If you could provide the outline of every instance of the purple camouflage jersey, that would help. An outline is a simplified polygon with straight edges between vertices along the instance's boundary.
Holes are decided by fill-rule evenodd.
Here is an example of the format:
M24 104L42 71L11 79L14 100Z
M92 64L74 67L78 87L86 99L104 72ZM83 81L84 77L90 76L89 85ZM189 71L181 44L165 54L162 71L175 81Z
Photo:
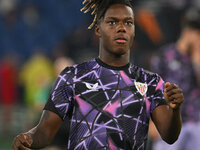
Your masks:
M182 116L183 122L194 121L198 121L200 117L200 101L199 99L200 95L200 91L198 87L197 80L193 66L190 57L187 55L182 55L176 48L175 44L170 44L166 46L162 48L161 47L160 53L154 56L151 62L151 70L154 71L160 75L166 81L168 81L172 83L176 83L178 86L182 88L184 96L185 101L182 105Z
M58 114L63 120L67 117L69 117L70 123L70 127L68 145L67 149L74 150L145 150L148 133L149 120L152 112L158 105L166 105L163 94L163 80L156 74L145 71L143 69L130 64L122 67L116 67L110 66L104 63L98 58L81 64L66 68L58 77L51 93L51 96L44 109L51 111L49 104L53 105L57 111Z

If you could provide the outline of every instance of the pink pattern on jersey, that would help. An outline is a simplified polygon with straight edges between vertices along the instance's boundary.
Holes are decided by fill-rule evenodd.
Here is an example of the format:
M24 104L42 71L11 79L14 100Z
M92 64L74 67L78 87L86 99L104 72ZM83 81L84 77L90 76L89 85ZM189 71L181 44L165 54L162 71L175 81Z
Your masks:
M114 116L116 115L116 111L118 106L120 102L120 100L118 100L116 101L103 109L103 110L108 112Z
M120 71L120 73L123 79L128 85L132 85L133 83L130 79L125 73L124 71Z
M110 150L117 150L119 149L115 146L110 138L108 138L108 142Z
M150 115L150 107L151 103L150 102L146 96L144 96L145 101L146 105L146 110L148 118Z
M79 97L77 96L75 96L75 98L79 105L80 111L85 115L92 109L90 105Z
M164 82L160 77L160 80L157 85L156 90L161 89L159 90L163 90L163 86Z

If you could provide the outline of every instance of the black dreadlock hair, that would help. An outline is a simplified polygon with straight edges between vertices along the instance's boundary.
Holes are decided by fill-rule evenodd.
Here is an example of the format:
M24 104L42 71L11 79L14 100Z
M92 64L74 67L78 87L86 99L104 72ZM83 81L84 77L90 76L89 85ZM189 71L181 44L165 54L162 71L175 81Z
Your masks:
M82 12L83 10L85 14L86 13L92 10L91 15L94 15L94 18L92 24L87 28L90 29L103 17L104 17L104 15L106 11L109 7L110 6L114 4L123 4L128 6L132 8L133 9L132 5L131 4L130 0L84 0L83 3L83 5L85 5L81 10Z

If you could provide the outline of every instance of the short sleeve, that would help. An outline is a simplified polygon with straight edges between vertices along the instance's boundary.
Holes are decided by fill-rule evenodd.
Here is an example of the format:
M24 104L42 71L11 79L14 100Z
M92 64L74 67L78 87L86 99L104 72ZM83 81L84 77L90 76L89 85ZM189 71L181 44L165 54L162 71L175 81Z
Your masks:
M64 120L66 116L68 116L72 113L73 107L73 90L72 85L70 82L72 79L71 70L70 72L69 68L64 69L61 73L57 78L51 92L50 97L44 108L44 109L52 111L56 113Z
M154 93L152 97L151 106L151 114L153 110L157 107L161 105L167 105L167 103L165 99L164 98L164 82L162 78L158 75L156 74L155 86Z

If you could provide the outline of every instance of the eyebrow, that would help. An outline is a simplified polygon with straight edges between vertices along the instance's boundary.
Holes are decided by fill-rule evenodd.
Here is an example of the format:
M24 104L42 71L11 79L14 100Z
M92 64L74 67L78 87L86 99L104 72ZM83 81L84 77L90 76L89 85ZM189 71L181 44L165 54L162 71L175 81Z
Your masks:
M106 17L105 20L108 19L119 20L121 20L115 17ZM132 17L127 17L122 20L134 20L134 18Z

